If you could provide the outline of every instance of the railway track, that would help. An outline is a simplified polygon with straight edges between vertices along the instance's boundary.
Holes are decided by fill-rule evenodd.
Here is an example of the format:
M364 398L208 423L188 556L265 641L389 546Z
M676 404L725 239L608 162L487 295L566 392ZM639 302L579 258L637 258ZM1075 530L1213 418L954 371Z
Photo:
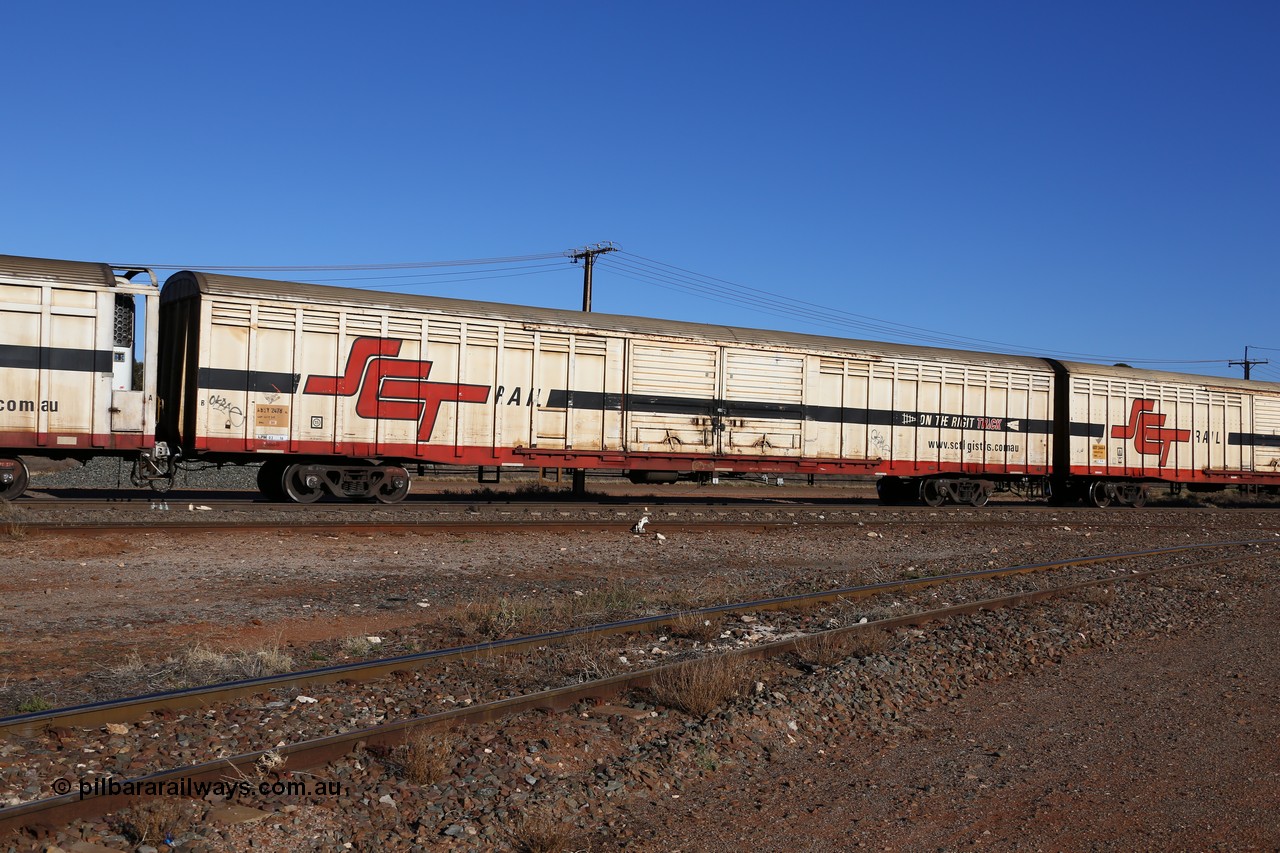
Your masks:
M1072 570L1078 575L1047 589L1022 589L1011 594L975 597L962 603L843 626L824 632L827 637L897 629L989 609L1012 606L1120 581L1146 578L1163 572L1219 565L1252 556L1274 539L1208 543L944 575L829 590L819 593L720 605L684 613L638 618L390 659L114 702L0 719L0 725L10 736L97 726L160 714L167 716L274 690L296 691L333 683L346 690L370 679L403 678L405 673L451 661L457 666L498 656L513 656L588 637L594 640L666 626L684 618L705 619L733 614L800 611L893 593L918 595L931 588L987 583L998 579ZM470 706L438 710L350 731L303 738L279 750L258 749L132 779L143 790L186 780L213 780L231 773L249 773L268 752L277 751L292 772L318 766L350 752L356 742L393 747L409 728L466 725L534 708L565 708L589 699L600 699L650 684L663 667L649 667L579 684L542 688L526 693L506 687L509 694ZM40 823L51 825L120 808L134 797L109 793L83 798L73 793L0 810L0 832ZM814 637L812 631L797 631L795 637L751 644L727 654L762 657L791 653ZM1141 563L1106 577L1079 577L1081 569L1110 566ZM1213 549L1235 552L1228 556L1188 563L1180 559ZM1150 566L1153 561L1168 561L1166 565Z
M662 530L762 529L798 525L843 527L867 525L908 526L926 522L932 526L965 526L991 529L1040 524L1085 525L1110 529L1182 529L1190 523L1215 526L1229 519L1233 526L1245 517L1260 530L1280 530L1280 515L1271 510L1231 510L1227 516L1217 511L1145 508L1141 511L1024 505L979 508L884 507L852 503L803 502L794 500L735 502L551 502L433 501L386 508L346 503L293 505L241 499L202 499L185 497L121 502L93 500L22 501L8 508L0 521L13 533L116 531L134 529L157 529L181 531L274 530L283 528L307 532L335 530L524 531L534 529L629 530L642 518L648 518L650 532Z

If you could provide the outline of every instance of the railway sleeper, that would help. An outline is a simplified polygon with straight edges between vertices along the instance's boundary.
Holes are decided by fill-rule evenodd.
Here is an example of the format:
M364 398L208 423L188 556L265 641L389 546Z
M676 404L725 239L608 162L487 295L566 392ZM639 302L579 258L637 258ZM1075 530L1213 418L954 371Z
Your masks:
M258 471L258 487L269 500L302 503L314 503L326 494L356 500L374 500L384 503L400 502L409 492L411 481L407 470L401 466L370 464L341 465L316 462L308 463L290 463L281 461L265 463Z

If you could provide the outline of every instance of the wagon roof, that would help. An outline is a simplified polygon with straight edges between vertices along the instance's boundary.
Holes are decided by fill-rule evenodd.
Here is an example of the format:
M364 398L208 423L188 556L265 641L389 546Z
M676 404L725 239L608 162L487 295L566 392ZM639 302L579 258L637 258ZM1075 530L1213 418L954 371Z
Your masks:
M83 285L99 287L114 284L115 278L112 268L109 264L0 255L0 280Z
M1050 371L1046 362L1040 358L866 341L827 336L631 316L536 307L251 278L183 270L169 278L162 291L162 302L193 297L197 293L264 300L351 307L374 311L397 310L440 313L521 323L527 325L599 332L616 331L631 335L735 344L750 347L795 349L857 356L864 359L899 358L948 361L966 365Z
M1219 377L1196 374L1177 373L1136 368L1125 365L1107 365L1073 362L1060 362L1073 376L1096 376L1122 380L1185 384L1210 389L1271 393L1280 394L1280 383Z

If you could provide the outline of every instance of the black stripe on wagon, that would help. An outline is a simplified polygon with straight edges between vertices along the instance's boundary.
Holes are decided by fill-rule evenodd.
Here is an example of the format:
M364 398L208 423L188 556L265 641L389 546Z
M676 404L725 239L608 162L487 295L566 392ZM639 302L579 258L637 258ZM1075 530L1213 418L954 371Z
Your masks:
M1105 431L1105 425L1089 423L1077 422L1070 422L1070 432L1071 436L1097 438L1103 438Z
M713 412L714 402L706 399L687 398L650 395L626 395L624 398L626 410L662 414L684 414L710 416Z
M1280 447L1280 435L1268 435L1252 433L1228 433L1227 444L1234 446L1271 447Z
M970 416L829 406L803 405L760 401L736 401L654 395L631 395L555 389L548 392L547 407L640 412L651 414L666 414L783 420L805 420L817 422L883 426L902 426L929 429L957 429L1036 434L1048 434L1053 428L1049 421L1040 419ZM1078 426L1085 431L1078 434L1101 436L1104 428L1099 425L1082 424Z
M47 369L63 371L109 373L113 372L113 353L108 350L94 350L51 347L42 347L4 344L0 346L0 367L22 369Z
M549 392L546 407L551 408L574 408L590 410L620 411L623 407L623 395L616 393L605 393L575 390L554 389Z
M300 374L212 368L205 367L199 370L197 382L201 389L261 392L275 392L285 394L296 394L300 381Z

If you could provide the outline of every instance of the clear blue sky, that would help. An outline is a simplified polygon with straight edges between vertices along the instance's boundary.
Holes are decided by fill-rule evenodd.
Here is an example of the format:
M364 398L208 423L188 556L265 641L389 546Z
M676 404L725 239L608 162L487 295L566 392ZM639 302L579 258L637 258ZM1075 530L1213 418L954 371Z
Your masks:
M545 255L608 239L626 250L600 259L595 275L595 310L908 342L964 337L991 341L971 348L1144 360L1240 359L1247 343L1272 360L1254 378L1280 378L1280 3L1176 2L632 3L480 2L8 3L0 12L4 129L0 137L0 253L191 266L346 265ZM270 275L454 296L570 308L580 303L581 268L559 258L488 267L375 272L285 272ZM764 312L736 303L736 288L757 288ZM1239 377L1223 363L1166 367ZM893 323L931 330L915 339ZM708 286L718 302L688 292Z

